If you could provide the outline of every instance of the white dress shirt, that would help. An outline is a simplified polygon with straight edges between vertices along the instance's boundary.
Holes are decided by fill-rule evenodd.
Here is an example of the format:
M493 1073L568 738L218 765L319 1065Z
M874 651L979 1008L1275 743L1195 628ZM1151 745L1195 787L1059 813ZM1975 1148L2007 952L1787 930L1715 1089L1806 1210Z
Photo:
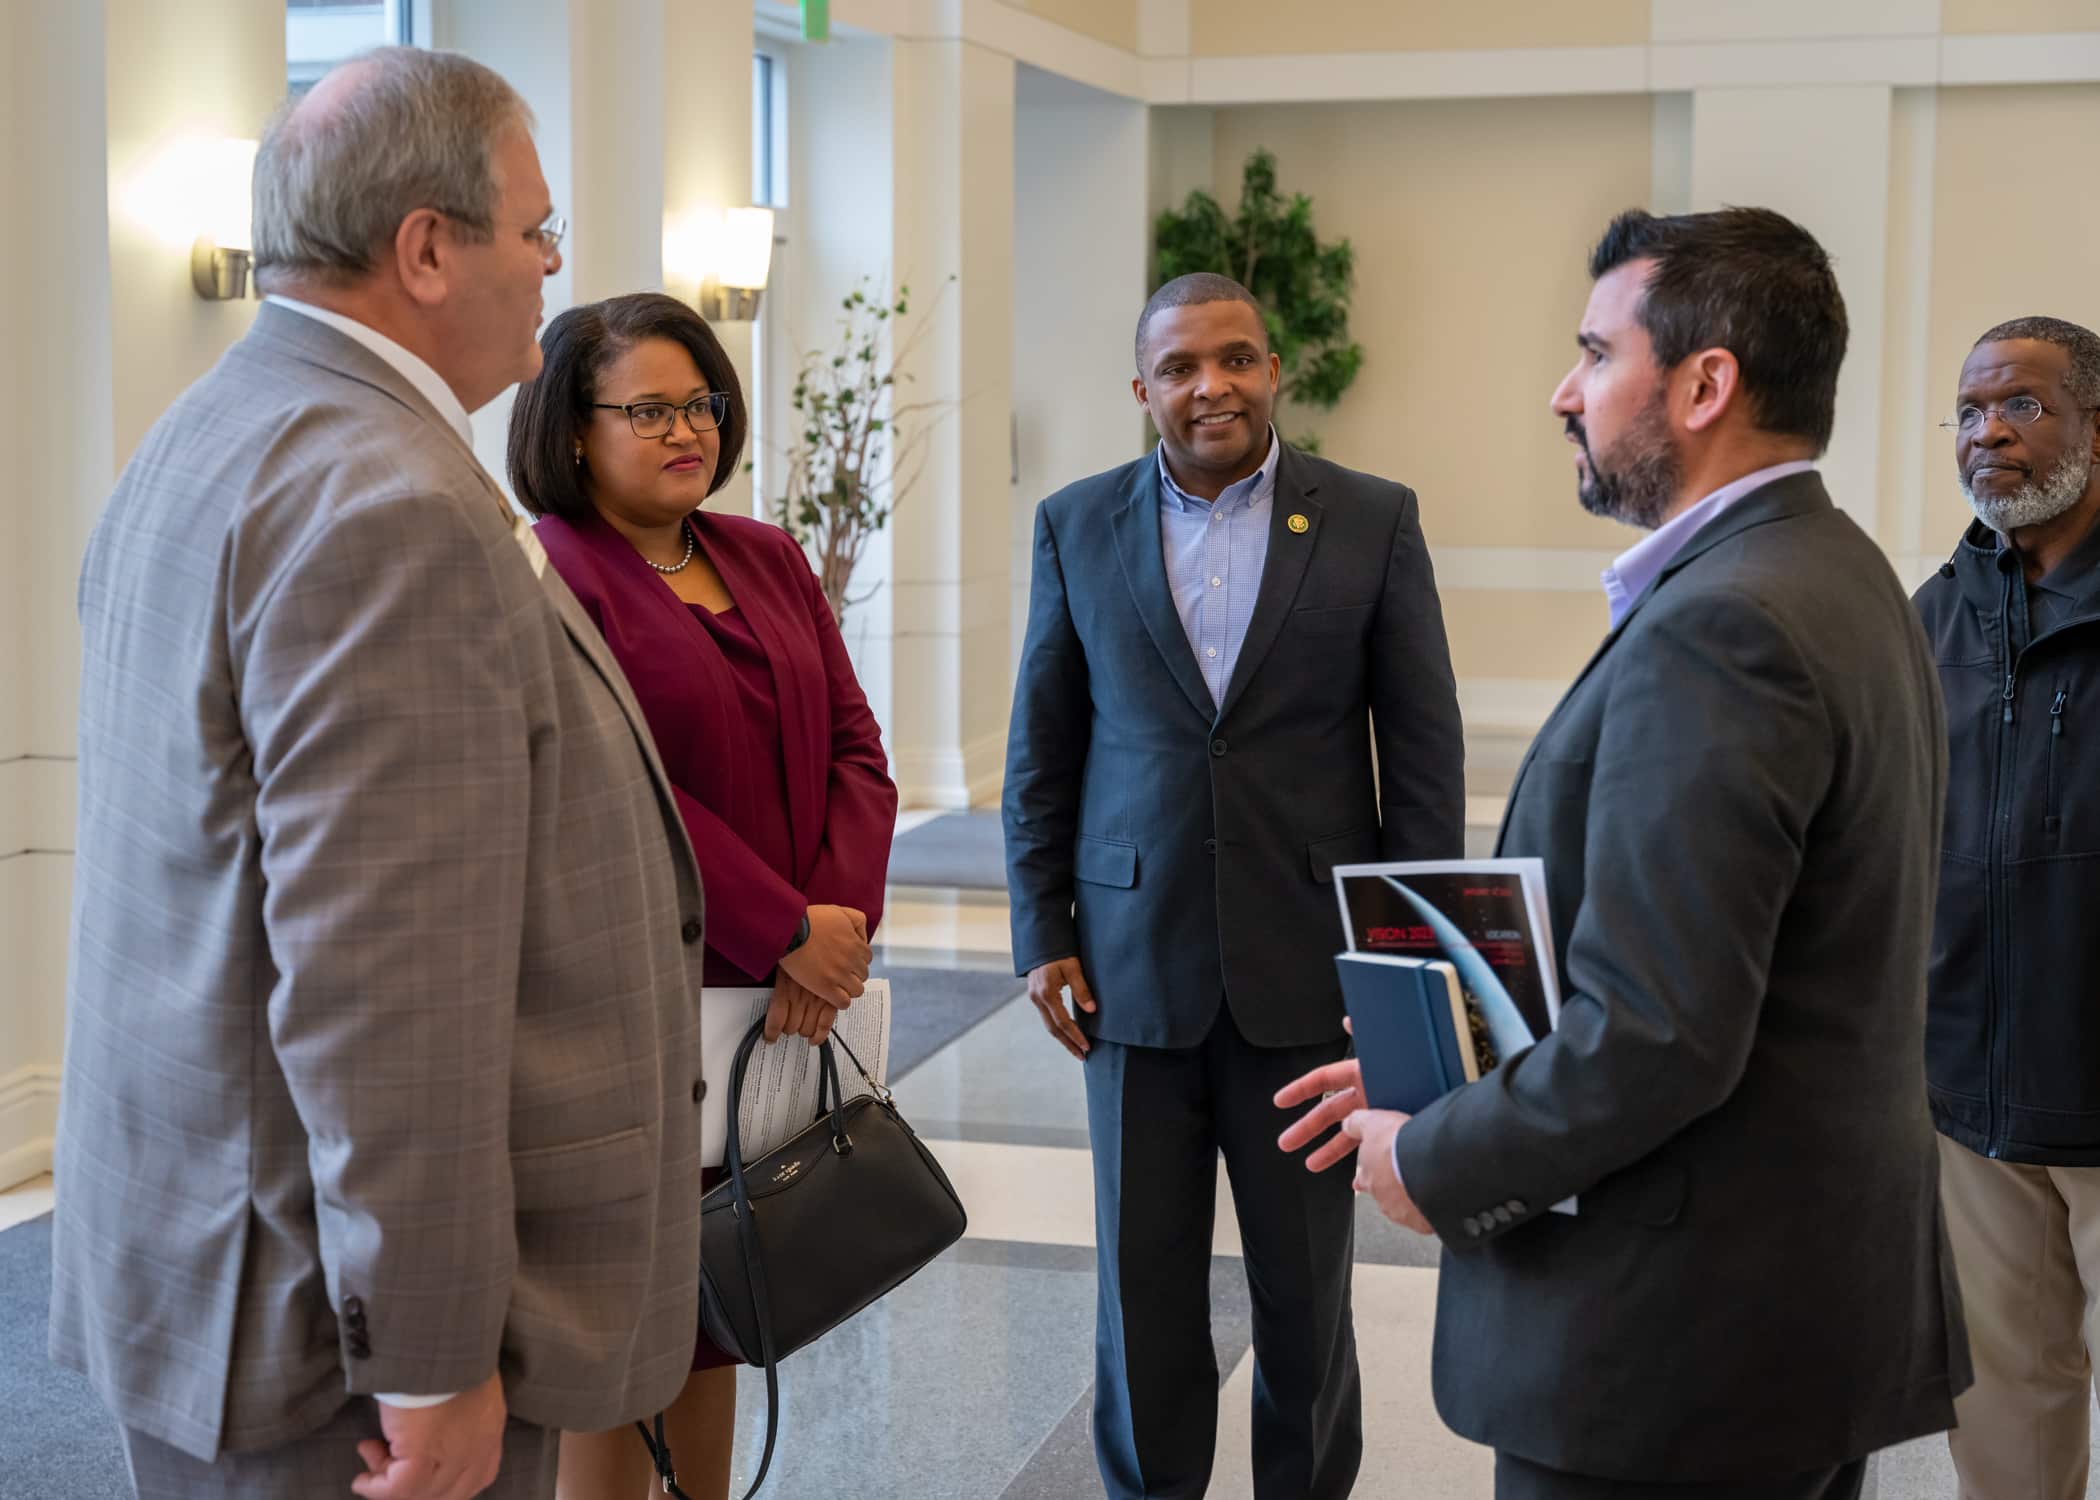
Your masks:
M321 322L359 343L399 373L416 389L472 448L473 436L468 410L442 377L420 357L375 329L347 316L273 293L265 301Z

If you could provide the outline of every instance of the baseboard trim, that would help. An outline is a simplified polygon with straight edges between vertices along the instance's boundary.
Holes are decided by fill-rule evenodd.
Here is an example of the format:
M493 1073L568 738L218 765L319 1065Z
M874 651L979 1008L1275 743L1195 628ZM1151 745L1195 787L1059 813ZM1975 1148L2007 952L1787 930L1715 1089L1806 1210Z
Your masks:
M0 1190L48 1173L52 1167L59 1092L60 1070L56 1064L38 1063L22 1067L0 1079Z

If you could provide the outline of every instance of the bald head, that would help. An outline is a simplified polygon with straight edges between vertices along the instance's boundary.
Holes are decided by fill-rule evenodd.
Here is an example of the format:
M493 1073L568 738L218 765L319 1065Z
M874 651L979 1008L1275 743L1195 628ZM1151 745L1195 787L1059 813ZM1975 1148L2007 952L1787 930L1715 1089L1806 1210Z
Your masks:
M253 218L257 282L265 289L354 283L372 271L405 217L419 209L436 209L471 235L489 236L503 187L497 165L508 135L529 135L533 120L525 103L499 75L459 54L390 46L375 50L339 66L278 112L265 133L255 163Z

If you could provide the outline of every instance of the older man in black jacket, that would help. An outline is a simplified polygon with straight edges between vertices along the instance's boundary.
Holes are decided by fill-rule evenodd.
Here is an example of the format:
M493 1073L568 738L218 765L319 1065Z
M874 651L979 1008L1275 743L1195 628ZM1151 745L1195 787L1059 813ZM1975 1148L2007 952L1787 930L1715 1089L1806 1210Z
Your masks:
M2072 1500L2087 1493L2091 1351L2100 1347L2100 867L2100 451L2100 336L2071 322L2033 316L1993 327L1978 340L1962 369L1953 427L1961 488L1980 519L1915 599L1937 660L1951 737L1950 778L1927 1034L1929 1097L1942 1140L1943 1192L1968 1315L1977 1382L1959 1404L1950 1444L1966 1500Z

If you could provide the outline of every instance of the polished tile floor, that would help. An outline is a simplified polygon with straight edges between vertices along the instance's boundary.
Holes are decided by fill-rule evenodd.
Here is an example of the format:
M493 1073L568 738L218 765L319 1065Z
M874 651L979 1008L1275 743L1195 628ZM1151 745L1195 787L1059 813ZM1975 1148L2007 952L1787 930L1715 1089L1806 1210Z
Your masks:
M789 1500L849 1493L861 1500L1072 1500L1099 1493L1088 1436L1095 1284L1090 1170L1080 1067L1049 1040L1015 980L1015 999L895 1082L901 1107L934 1148L965 1201L971 1222L965 1241L896 1292L782 1367L783 1435L767 1493ZM1444 1430L1432 1407L1428 1376L1437 1246L1387 1224L1366 1201L1359 1208L1355 1294L1368 1445L1357 1495L1425 1500L1483 1500L1492 1492L1490 1455ZM881 934L887 964L1010 973L1005 901L995 893L895 889ZM1212 1495L1228 1500L1251 1498L1247 1428L1252 1375L1247 1299L1229 1190L1221 1173L1211 1289L1222 1397ZM1954 1500L1955 1486L1942 1441L1934 1437L1880 1456L1868 1493L1876 1500ZM747 1371L740 1388L738 1494L764 1431L764 1382ZM0 1228L49 1210L49 1178L0 1195Z

